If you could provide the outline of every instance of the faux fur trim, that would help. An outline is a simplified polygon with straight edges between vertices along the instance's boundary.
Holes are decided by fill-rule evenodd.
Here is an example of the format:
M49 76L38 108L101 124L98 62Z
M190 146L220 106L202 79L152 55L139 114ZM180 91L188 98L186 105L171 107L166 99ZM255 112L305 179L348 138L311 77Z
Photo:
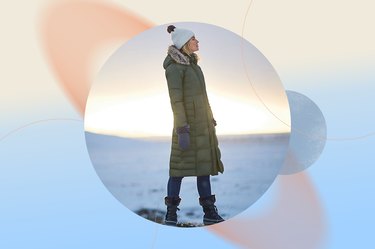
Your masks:
M175 60L177 63L185 65L190 65L190 63L189 56L184 55L180 50L178 50L175 46L171 45L168 49L168 53L174 61ZM192 56L194 56L196 59L196 54L193 53Z

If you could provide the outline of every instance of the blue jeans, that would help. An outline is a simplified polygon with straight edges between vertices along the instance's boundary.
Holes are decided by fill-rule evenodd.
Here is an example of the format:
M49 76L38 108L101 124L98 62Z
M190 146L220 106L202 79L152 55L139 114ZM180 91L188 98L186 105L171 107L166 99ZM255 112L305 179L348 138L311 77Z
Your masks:
M206 176L197 176L197 186L198 192L200 197L206 197L211 196L211 191L210 176L208 175ZM168 197L178 197L180 192L181 184L183 177L170 177L168 181L167 189L167 193Z

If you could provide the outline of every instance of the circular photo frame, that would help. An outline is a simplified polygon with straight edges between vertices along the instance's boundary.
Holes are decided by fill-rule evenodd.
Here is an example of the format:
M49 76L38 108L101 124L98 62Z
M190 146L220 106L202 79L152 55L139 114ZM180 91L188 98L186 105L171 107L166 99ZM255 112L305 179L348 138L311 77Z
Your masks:
M188 22L174 23L175 29L168 34L168 25L160 25L141 33L125 43L107 60L95 79L87 101L84 123L87 148L93 165L99 177L108 190L128 209L149 220L162 224L184 227L195 227L214 224L231 218L248 208L260 198L272 184L282 167L288 147L290 131L290 115L288 100L280 79L271 64L257 48L235 33L211 24ZM193 39L197 47L190 47L193 53L182 49Z

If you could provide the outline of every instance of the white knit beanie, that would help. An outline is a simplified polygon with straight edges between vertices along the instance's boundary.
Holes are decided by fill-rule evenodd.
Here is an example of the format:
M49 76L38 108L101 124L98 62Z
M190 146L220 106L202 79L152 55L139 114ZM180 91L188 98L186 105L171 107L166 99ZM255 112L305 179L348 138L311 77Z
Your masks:
M176 28L175 26L171 25L167 28L168 33L171 33L173 43L176 47L177 49L181 49L185 43L189 41L189 39L195 36L193 32L189 30L185 29Z

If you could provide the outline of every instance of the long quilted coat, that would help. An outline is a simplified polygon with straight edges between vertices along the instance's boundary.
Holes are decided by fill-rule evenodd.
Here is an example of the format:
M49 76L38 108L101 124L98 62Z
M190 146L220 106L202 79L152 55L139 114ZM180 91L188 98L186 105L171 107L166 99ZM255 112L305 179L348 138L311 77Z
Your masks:
M174 128L173 130L169 172L170 176L192 176L215 175L219 172L223 173L224 169L223 164L220 159L221 155L218 146L218 142L213 121L213 115L208 100L204 77L200 67L197 64L197 57L195 53L190 56L181 53L175 46L170 46L168 50L168 54L164 61L163 65L168 85L169 94L174 118ZM188 125L190 126L190 147L186 150L180 150L178 143L178 137L176 133L176 128Z

